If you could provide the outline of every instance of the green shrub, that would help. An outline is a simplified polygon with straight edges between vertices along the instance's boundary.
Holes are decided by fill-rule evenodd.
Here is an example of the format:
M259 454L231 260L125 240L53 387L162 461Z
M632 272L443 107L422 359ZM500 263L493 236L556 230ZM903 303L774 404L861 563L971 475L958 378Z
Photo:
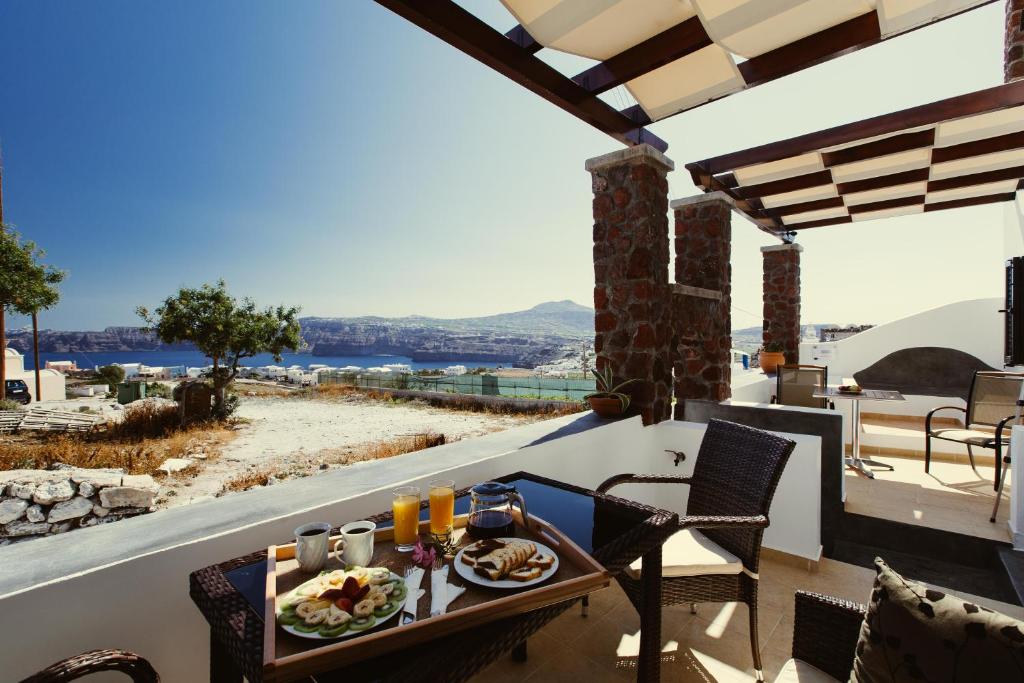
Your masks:
M8 399L3 399L5 400L0 400L0 411L5 411L24 410L24 406L16 401Z

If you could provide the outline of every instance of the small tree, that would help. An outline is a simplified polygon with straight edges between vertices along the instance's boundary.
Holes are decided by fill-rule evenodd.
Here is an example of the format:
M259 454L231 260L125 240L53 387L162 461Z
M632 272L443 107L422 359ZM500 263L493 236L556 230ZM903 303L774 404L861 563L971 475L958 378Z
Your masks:
M107 384L110 390L116 389L117 385L124 381L125 377L125 372L122 367L114 365L99 367L96 373L99 380Z
M33 315L39 311L53 306L59 300L59 293L56 287L65 277L65 273L40 262L45 253L32 241L22 241L21 235L0 222L0 399L5 398L6 358L5 312L9 310L27 315Z
M263 353L271 353L276 362L281 362L281 353L286 349L297 350L301 343L298 308L270 307L260 310L252 300L247 298L239 302L229 294L223 281L218 281L215 286L207 284L197 289L183 288L175 295L166 299L152 314L145 307L138 307L137 312L161 341L168 344L190 342L214 362L211 376L214 392L215 413L220 416L226 416L226 391L238 374L239 361Z

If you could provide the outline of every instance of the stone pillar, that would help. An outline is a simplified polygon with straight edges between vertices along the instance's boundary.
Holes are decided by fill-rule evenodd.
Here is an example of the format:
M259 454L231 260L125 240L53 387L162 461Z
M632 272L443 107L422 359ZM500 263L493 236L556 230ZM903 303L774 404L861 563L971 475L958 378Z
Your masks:
M781 244L760 248L763 255L763 343L779 342L782 346L787 363L799 363L800 323L800 254L803 250L799 244Z
M1004 48L1004 79L1006 83L1024 78L1024 0L1006 0Z
M625 390L631 397L630 414L640 414L645 424L653 424L669 417L671 397L670 334L670 310L667 305L669 268L667 172L674 169L674 162L649 145L639 145L588 160L585 169L592 174L595 289L595 347L598 368L611 367L616 381L639 379Z
M675 220L675 283L672 302L673 326L675 417L683 420L685 400L689 399L721 401L731 397L731 200L723 193L714 192L671 202Z

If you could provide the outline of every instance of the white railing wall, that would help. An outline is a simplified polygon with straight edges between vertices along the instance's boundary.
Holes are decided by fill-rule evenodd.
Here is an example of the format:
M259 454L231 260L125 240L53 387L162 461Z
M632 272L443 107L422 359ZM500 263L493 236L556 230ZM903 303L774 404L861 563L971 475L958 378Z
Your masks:
M53 537L0 549L0 658L3 680L18 680L55 661L94 648L117 647L135 651L151 661L166 681L205 681L208 663L208 627L188 596L188 576L193 570L288 539L297 525L314 519L336 524L380 512L390 505L390 489L401 483L423 483L443 472L460 487L520 470L591 487L620 472L690 474L705 427L674 422L644 429L637 417L578 431L580 420L594 421L590 415L561 418L386 460L360 464L297 481ZM764 545L815 560L820 551L820 438L793 434L798 445L780 483ZM620 495L679 511L685 508L686 486L632 486L615 490ZM665 449L684 450L690 457L677 469Z

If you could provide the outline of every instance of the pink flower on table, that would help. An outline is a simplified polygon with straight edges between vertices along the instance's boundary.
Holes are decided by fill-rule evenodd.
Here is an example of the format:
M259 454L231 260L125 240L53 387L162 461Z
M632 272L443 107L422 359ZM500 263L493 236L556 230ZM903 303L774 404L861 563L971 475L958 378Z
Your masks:
M436 549L432 546L424 547L422 540L418 538L412 553L412 558L415 563L424 568L429 568L432 566L436 556Z

